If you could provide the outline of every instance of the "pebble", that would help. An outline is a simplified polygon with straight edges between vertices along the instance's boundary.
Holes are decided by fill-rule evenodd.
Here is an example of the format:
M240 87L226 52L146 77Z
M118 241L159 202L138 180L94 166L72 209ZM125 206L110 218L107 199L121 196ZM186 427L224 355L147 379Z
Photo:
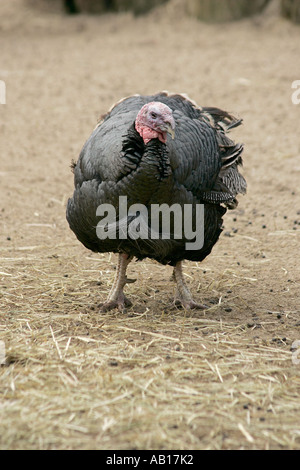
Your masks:
M114 360L110 360L112 361L109 361L108 365L109 363L109 365L114 367L117 366L118 366L118 362Z

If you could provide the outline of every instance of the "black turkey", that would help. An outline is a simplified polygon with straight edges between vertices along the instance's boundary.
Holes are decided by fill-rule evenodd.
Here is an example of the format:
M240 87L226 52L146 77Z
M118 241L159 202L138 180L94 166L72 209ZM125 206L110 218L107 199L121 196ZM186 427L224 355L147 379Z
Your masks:
M114 282L106 302L102 306L102 312L117 307L122 310L131 303L122 292L125 284L132 281L126 277L126 268L134 256L139 260L148 257L162 263L174 266L173 276L177 284L177 300L186 308L206 308L195 302L183 278L182 260L202 261L211 251L222 231L222 217L228 209L237 207L237 193L246 193L246 181L237 169L242 162L243 145L234 143L226 134L242 122L223 110L211 107L199 107L185 95L163 92L150 96L135 95L121 100L105 115L83 147L77 163L73 165L75 190L67 205L67 219L72 230L85 247L95 252L119 252L119 261ZM159 208L155 228L151 227L151 212L153 208ZM201 224L197 226L198 207L203 207ZM197 233L202 228L202 243L197 245ZM168 218L169 227L167 234L162 227ZM138 210L124 212L124 207ZM107 218L111 207L113 218ZM188 235L185 225L190 224Z

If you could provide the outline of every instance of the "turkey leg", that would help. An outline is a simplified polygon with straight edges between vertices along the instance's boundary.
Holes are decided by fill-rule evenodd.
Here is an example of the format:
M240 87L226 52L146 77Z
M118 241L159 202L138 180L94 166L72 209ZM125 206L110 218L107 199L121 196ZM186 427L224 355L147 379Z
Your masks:
M107 299L103 304L100 304L100 311L105 312L117 308L121 311L123 311L125 307L131 306L132 304L130 300L126 298L123 292L123 289L126 283L134 282L136 280L128 279L126 276L126 270L128 265L133 258L125 254L119 254L117 269L113 284Z
M175 305L179 301L185 309L207 309L208 307L204 305L196 303L193 299L191 294L186 284L183 276L182 267L182 262L180 261L175 265L173 273L175 280L177 284L177 295L175 299Z

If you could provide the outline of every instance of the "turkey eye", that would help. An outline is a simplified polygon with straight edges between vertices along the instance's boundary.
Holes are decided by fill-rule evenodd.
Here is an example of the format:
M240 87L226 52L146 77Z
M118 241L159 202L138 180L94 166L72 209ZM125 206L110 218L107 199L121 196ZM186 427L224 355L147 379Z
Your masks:
M150 113L150 114L152 118L156 118L157 116L157 114L153 112Z

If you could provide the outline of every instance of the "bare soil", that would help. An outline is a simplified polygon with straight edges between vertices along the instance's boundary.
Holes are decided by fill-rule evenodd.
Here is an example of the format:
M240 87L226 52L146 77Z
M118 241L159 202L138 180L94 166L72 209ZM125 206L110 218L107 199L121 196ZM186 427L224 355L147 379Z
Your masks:
M6 346L6 362L0 369L0 429L0 448L169 448L300 448L299 410L300 368L293 360L292 342L300 339L299 295L300 275L299 253L300 233L300 106L292 103L292 82L300 78L300 28L280 18L273 12L239 22L220 25L206 25L184 15L180 2L172 2L136 19L131 14L67 17L57 10L35 9L22 0L11 0L0 5L1 79L6 83L6 104L0 104L1 158L0 185L0 338ZM129 265L128 275L138 280L125 288L134 305L123 314L115 311L100 315L97 305L106 299L114 274L116 256L91 254L76 240L65 219L65 204L73 191L73 178L70 167L101 115L120 98L134 93L147 94L164 90L185 92L200 105L220 107L244 119L243 126L231 133L235 140L245 144L243 173L248 183L248 194L240 198L239 208L226 214L223 233L212 253L202 264L185 262L185 272L194 298L211 306L209 310L188 312L171 308L175 285L170 278L172 270L149 260ZM81 396L83 406L75 405ZM246 361L248 349L252 359Z

